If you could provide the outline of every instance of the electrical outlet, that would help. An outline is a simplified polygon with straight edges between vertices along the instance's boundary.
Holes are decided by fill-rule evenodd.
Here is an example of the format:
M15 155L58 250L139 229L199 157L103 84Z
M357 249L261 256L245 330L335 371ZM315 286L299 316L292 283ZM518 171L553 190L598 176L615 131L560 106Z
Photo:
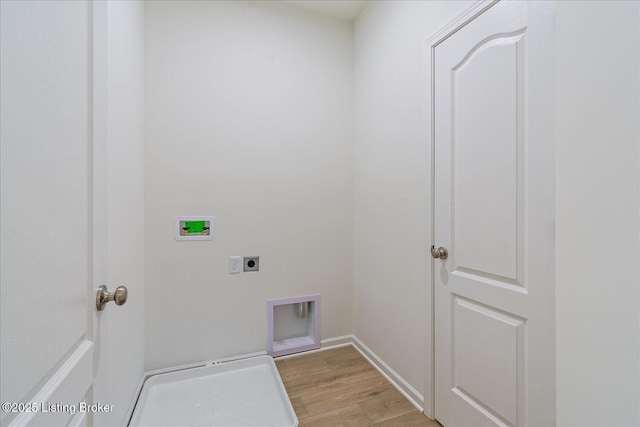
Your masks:
M259 271L259 256L253 256L249 257L244 257L243 262L243 270L244 272L248 272Z
M242 264L240 256L233 256L229 257L229 274L237 274L241 272L241 268Z

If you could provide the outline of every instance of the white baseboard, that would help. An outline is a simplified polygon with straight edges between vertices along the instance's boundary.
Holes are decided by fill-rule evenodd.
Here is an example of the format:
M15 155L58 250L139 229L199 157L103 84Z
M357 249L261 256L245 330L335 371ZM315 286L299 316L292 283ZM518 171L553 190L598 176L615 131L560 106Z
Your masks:
M369 348L356 337L354 335L353 340L353 345L363 356L367 360L406 398L421 412L424 412L424 396L421 394L394 370L389 366Z
M275 360L283 360L296 357L325 351L347 346L352 346L353 340L353 335L347 335L343 336L337 337L321 340L321 346L319 349L309 350L297 353L274 357Z
M354 335L345 335L342 336L326 339L321 340L321 348L334 348L342 346L353 343Z

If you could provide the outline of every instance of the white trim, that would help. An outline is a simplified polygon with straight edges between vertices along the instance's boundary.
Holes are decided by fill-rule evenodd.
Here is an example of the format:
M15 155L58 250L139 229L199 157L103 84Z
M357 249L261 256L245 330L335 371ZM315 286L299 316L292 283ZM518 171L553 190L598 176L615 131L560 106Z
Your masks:
M425 240L425 245L428 249L436 245L434 241L435 229L434 219L435 199L435 159L434 122L433 75L434 48L498 2L500 0L479 0L464 11L449 23L445 25L424 40L423 61L427 81L426 88L426 115L428 126L426 134L430 150L428 150L429 156L427 163L430 167L427 176L430 180L429 191L427 199L429 203L427 220L429 225L430 235ZM426 305L426 316L429 321L431 340L426 339L426 351L429 356L426 361L425 382L424 414L431 419L435 419L435 323L434 270L432 265L426 283L426 294L428 298ZM433 261L430 256L430 251L426 252L425 262L432 264Z
M284 360L312 354L320 353L326 351L349 346L352 346L352 342L343 344L327 347L306 351L274 357L273 356L274 360Z
M321 344L322 350L325 350L335 348L343 347L349 344L353 343L354 336L350 334L321 340Z
M337 337L321 340L321 348L285 355L274 357L274 359L283 360L300 356L317 353L353 345L353 335L346 335Z
M435 48L439 44L466 25L485 11L500 1L501 0L479 0L465 10L453 20L443 26L429 37L425 39L425 44L431 48Z
M361 341L357 337L353 336L353 346L375 369L385 378L413 405L421 412L424 412L423 406L424 402L424 396L421 394L394 370Z

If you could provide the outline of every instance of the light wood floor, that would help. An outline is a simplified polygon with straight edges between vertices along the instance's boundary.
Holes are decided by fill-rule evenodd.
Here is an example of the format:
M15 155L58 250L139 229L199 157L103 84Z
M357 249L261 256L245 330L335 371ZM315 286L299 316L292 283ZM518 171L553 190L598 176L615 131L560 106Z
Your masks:
M350 346L275 361L299 420L299 427L314 427L318 426L335 427L345 426L416 427L420 426L439 427L438 423L430 420L422 414L412 405L352 347Z

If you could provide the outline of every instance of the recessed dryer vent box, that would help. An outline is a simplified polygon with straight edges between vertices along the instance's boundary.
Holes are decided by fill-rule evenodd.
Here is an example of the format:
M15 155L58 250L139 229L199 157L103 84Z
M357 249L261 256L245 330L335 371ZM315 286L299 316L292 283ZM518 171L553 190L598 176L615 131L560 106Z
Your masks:
M320 294L267 301L268 332L267 343L267 353L274 357L320 348Z
M211 216L181 216L176 217L175 226L175 239L179 241L190 240L212 240L215 230L215 218Z

